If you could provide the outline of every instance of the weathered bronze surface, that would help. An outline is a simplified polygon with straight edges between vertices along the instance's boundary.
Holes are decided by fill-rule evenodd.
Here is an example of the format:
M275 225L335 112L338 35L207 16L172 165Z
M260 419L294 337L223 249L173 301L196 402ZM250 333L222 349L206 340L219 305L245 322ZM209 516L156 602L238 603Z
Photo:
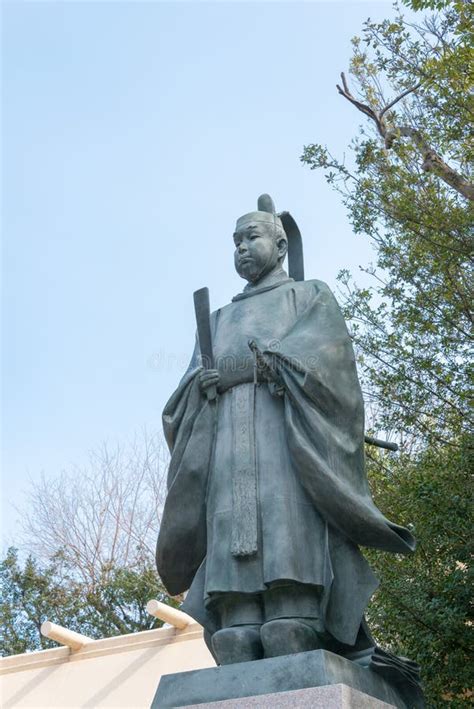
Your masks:
M183 609L204 625L210 648L220 665L323 648L370 665L375 646L364 620L365 608L378 583L358 545L404 554L413 551L416 543L408 530L389 521L373 503L368 487L364 457L364 409L351 341L340 308L326 283L304 279L301 237L294 219L287 212L277 215L269 195L260 197L257 210L238 219L234 234L236 271L248 282L242 293L210 316L212 351L200 352L199 341L209 351L205 294L197 295L198 341L188 369L165 408L163 416L164 430L171 452L167 496L157 548L158 571L171 595L189 590ZM417 667L387 654L378 665L397 668L416 684ZM282 269L287 250L290 257L289 274Z

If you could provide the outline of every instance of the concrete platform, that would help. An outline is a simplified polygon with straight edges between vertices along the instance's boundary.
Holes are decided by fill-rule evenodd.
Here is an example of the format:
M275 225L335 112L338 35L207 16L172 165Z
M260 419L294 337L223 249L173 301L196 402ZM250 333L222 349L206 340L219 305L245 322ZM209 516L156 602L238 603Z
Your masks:
M342 684L279 693L275 694L241 698L188 706L184 709L253 709L308 709L393 709L394 705L376 699Z
M376 673L328 651L316 650L308 652L212 668L162 676L152 704L152 709L165 709L173 707L205 706L232 700L235 704L222 704L223 707L240 706L235 700L246 698L244 706L252 706L250 702L257 698L259 703L253 706L275 706L275 696L279 693L293 694L297 690L312 690L324 688L327 692L332 690L334 698L339 693L339 701L346 701L341 690L334 690L333 685L345 685L349 689L365 694L386 704L402 709L410 709L395 686L387 682ZM262 701L269 701L268 695L274 695L271 704L264 705ZM338 703L334 707L351 706ZM280 700L287 700L281 695Z

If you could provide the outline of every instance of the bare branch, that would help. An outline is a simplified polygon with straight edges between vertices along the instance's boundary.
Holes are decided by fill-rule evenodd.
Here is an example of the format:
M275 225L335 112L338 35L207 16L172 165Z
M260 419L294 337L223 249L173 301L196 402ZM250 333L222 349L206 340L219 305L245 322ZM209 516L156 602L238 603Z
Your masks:
M379 112L355 98L349 89L345 74L341 72L342 86L337 85L337 91L359 110L373 120L380 135L384 139L385 149L391 149L395 141L403 137L409 138L421 154L423 161L421 167L423 171L432 173L436 175L465 198L474 201L474 185L445 162L442 158L426 141L418 129L407 126L395 126L388 128L383 115L397 103L408 95L414 92L421 86L421 82L406 90L394 99Z
M348 87L347 81L344 72L342 72L341 77L343 88L338 84L336 85L338 92L354 105L362 112L374 121L381 136L384 137L384 128L377 113L369 106L361 102L353 96Z
M47 478L43 475L39 482L31 483L29 493L29 509L23 513L22 526L24 546L45 562L60 551L66 561L70 562L78 577L88 584L93 594L95 585L114 565L130 569L147 561L153 564L153 552L159 527L161 510L164 500L168 458L165 444L160 435L150 435L144 430L142 437L127 447L110 449L105 444L99 449L91 452L89 463L84 469L73 468L54 478Z
M388 104L380 111L379 118L382 119L383 115L401 100L411 93L417 90L422 84L422 82L420 82L415 85L407 89L394 99Z

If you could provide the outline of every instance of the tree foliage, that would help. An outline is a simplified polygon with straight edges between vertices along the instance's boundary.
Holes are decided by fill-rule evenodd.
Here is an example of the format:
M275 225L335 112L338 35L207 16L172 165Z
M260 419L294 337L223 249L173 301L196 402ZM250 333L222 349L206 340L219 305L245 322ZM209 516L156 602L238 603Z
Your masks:
M146 561L132 568L108 567L93 587L78 578L74 570L59 553L46 565L41 564L30 555L23 564L19 561L17 549L10 548L0 566L2 597L0 604L0 625L3 629L2 654L9 655L53 647L57 644L40 634L41 624L47 619L95 639L151 629L162 626L161 622L147 613L146 604L153 597L176 607L177 603L168 597L153 565Z
M403 455L391 465L390 473L372 461L370 467L371 484L377 504L395 517L415 520L413 531L417 539L417 552L409 557L396 557L373 551L365 552L382 583L369 609L369 623L381 645L388 645L394 653L412 656L420 664L429 707L460 707L469 705L470 700L465 688L472 688L472 595L472 572L469 565L474 551L471 532L474 522L471 478L474 461L472 445L466 440L453 452L446 449L428 450L415 456Z
M457 436L472 426L472 414L468 405L469 383L472 372L468 357L472 343L472 232L473 204L431 170L423 170L418 146L410 140L396 140L388 150L373 120L367 123L353 142L352 165L337 160L323 145L307 145L302 160L312 168L325 168L327 179L342 193L355 233L368 235L376 247L377 263L366 270L373 276L373 287L358 288L347 273L339 275L346 292L346 308L360 357L366 398L378 403L380 429L396 432L406 444L439 443L453 445ZM401 125L409 125L464 177L471 178L473 150L470 132L474 106L468 83L470 72L467 21L464 3L455 3L438 16L426 18L421 24L407 24L401 15L378 24L366 21L362 38L355 38L351 72L360 103L379 114L392 99L416 84L419 88L405 96L385 116L391 130Z
M396 3L393 17L378 23L366 20L361 36L353 39L353 55L348 76L343 75L338 89L346 103L348 120L365 116L346 159L336 158L325 145L306 145L302 159L311 169L323 169L327 180L341 195L356 234L373 240L376 263L364 268L369 286L360 288L348 272L340 273L341 294L355 344L371 427L397 439L402 449L397 458L367 450L370 480L379 508L405 523L414 522L419 550L409 559L370 552L383 583L370 608L370 619L380 642L420 663L429 706L467 706L471 700L465 690L474 684L468 657L472 620L468 614L469 554L469 525L472 521L468 497L472 482L472 411L469 406L471 395L473 220L473 163L472 120L474 112L472 59L473 3L459 1L405 0L411 10L435 10L408 22Z

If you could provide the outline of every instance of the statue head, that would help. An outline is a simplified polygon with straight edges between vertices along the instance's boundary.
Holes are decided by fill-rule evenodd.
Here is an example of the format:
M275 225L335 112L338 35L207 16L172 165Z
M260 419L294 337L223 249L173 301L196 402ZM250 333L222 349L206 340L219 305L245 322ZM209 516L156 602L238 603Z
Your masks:
M258 211L248 213L237 220L236 229L233 236L235 245L234 262L238 274L249 282L255 284L268 274L280 268L287 252L288 246L288 240L280 217L276 214L273 201L269 195L265 194L258 198Z

